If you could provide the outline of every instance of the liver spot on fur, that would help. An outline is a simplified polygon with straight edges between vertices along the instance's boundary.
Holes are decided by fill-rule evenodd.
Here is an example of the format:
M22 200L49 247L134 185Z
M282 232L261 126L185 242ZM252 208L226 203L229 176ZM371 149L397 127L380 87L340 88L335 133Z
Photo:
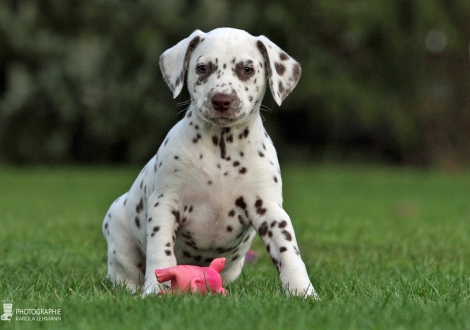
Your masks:
M288 60L290 58L285 52L281 52L280 55L280 59L283 61Z
M283 229L282 233L287 241L291 241L292 240L292 236L288 231L284 230Z
M281 64L282 63L275 62L275 68L277 73L282 76L285 73L286 69L285 65Z
M240 197L236 199L235 204L237 206L243 209L246 209L247 205L244 200L243 196L240 196Z
M258 230L258 232L260 236L265 236L267 234L268 230L268 225L266 221L264 221L260 226Z

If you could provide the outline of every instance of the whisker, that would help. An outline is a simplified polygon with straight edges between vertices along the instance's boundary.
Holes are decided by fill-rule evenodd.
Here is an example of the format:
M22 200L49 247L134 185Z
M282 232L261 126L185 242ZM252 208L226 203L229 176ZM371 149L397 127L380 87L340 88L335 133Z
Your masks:
M268 111L272 112L272 109L265 105L261 105L260 108L261 111Z
M183 112L186 112L190 107L189 106L179 111L177 114L179 114Z
M188 105L191 103L191 99L185 101L178 103L177 102L177 107L181 106Z

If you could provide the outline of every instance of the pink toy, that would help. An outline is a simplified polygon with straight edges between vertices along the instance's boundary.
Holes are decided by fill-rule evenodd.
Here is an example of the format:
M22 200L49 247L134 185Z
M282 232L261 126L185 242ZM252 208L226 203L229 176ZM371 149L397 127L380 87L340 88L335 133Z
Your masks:
M171 281L171 290L161 291L161 293L182 292L189 292L193 293L198 290L205 296L207 287L212 293L220 293L225 296L227 292L222 286L222 281L220 273L224 268L225 264L225 258L217 258L212 261L208 267L203 267L187 265L179 265L163 269L158 269L154 271L157 278L158 282L162 283L167 281Z

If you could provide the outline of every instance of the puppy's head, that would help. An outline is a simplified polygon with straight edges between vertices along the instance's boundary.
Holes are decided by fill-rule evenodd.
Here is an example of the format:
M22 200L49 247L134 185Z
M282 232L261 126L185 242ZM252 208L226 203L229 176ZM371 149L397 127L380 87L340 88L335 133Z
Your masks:
M276 45L264 36L255 37L244 31L230 28L219 28L207 33L196 30L191 35L163 53L160 58L160 65L165 81L173 92L174 98L180 94L186 74L188 87L194 112L206 121L220 127L227 127L247 121L254 113L258 112L268 81L274 99L280 105L285 98L296 85L300 77L301 71L299 64Z

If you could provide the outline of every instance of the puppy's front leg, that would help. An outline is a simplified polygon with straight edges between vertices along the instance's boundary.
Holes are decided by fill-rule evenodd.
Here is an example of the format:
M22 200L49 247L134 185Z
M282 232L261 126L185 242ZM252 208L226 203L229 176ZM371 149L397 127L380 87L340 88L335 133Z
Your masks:
M260 198L255 204L256 212L259 216L253 221L253 225L262 239L271 258L279 273L283 287L293 294L301 296L312 296L317 299L319 299L308 276L305 265L301 258L294 231L290 218L286 212L276 203L262 203Z
M160 269L176 266L177 262L174 253L174 246L176 239L176 234L180 220L180 214L175 201L178 200L169 194L155 192L149 199L148 210L147 231L146 269L144 287L144 296L161 291L160 285L157 281L154 271Z

